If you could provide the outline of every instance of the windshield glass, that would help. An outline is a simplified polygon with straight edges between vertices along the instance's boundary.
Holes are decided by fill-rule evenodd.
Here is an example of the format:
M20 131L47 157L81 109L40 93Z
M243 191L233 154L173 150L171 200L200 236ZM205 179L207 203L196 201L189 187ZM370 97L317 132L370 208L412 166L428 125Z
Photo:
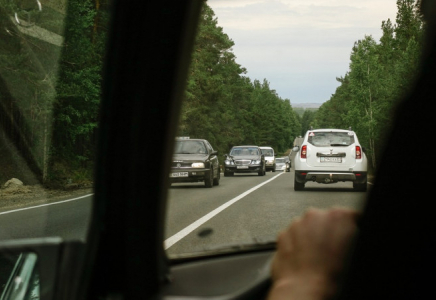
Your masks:
M61 0L57 1L43 0L16 1L0 0L0 214L0 240L24 238L49 237L55 236L68 240L85 240L89 222L93 189L93 172L97 134L103 61L108 26L110 1L97 1L98 5L91 1L73 0Z
M308 141L311 144L315 146L348 146L354 143L354 134L345 132L309 132Z
M262 154L264 154L266 156L274 156L274 151L271 149L261 149Z
M170 257L215 253L219 248L237 252L241 247L261 245L275 241L278 233L310 207L321 208L340 206L359 210L363 207L367 193L371 190L386 135L390 129L396 107L417 75L424 28L417 1L366 1L348 0L330 1L320 0L298 1L233 1L209 0L204 2L191 61L177 135L207 139L218 154L218 162L204 162L204 173L173 169L171 176L165 234L165 248ZM244 157L249 151L237 145L268 146L275 150L262 150L265 156L290 157L289 165L277 167L283 159L263 159ZM308 131L314 131L309 144L301 145ZM334 130L346 130L351 127L356 136ZM336 148L316 151L314 145ZM328 134L310 129L333 129ZM321 167L326 173L314 175ZM360 147L350 147L358 139ZM316 152L325 154L321 158Z
M236 147L238 148L233 148L230 153L231 156L236 156L253 155L259 155L259 152L258 148L250 147Z
M282 158L276 158L276 164L285 163L285 160Z
M203 142L199 141L176 141L175 146L174 154L205 154L207 153L206 148Z

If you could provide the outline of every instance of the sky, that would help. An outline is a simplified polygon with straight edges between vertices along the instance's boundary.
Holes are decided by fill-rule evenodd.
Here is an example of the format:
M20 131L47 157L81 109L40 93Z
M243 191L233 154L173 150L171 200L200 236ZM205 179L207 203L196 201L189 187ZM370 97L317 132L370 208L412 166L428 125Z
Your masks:
M345 75L349 68L351 49L356 41L369 34L378 42L382 34L381 27L382 21L389 19L395 24L396 12L396 0L208 0L207 2L214 12L220 27L234 42L233 52L236 56L236 62L248 70L246 75L252 80L257 79L261 81L266 79L281 98L290 100L291 104L306 103L323 103L331 98L339 84L336 78Z

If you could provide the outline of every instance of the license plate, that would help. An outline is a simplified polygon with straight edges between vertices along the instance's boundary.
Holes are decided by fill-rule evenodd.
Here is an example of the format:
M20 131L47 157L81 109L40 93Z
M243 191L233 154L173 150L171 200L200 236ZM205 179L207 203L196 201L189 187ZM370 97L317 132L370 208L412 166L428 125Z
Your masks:
M171 177L188 177L188 172L179 172L175 173L171 173L170 176Z
M336 163L340 163L342 162L342 158L340 157L320 157L320 161L326 163L331 162Z
M237 166L237 169L247 169L250 167L246 166Z

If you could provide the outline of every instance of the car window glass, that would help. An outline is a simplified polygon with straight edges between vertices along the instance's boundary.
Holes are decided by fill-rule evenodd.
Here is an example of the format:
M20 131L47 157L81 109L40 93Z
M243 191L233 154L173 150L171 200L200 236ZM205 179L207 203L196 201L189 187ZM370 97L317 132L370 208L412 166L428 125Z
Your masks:
M208 140L218 153L218 165L211 167L204 161L204 174L184 172L173 170L171 176L185 176L171 184L169 191L165 241L165 249L171 257L211 253L224 249L236 251L248 245L252 247L276 240L277 234L294 219L312 207L323 209L338 206L360 210L373 183L386 135L390 130L395 110L418 73L424 26L419 11L419 1L366 1L348 0L330 1L320 0L298 1L234 1L208 0L203 4L178 127L178 135ZM287 165L278 167L285 156ZM297 160L307 163L303 168ZM316 131L331 128L330 132ZM260 146L273 148L258 150ZM313 132L313 136L307 136L307 132ZM330 147L321 150L315 147Z
M209 152L213 152L214 151L212 146L211 146L209 142L206 142L206 145L209 150Z
M57 236L66 239L85 240L90 217L99 109L101 90L102 68L109 19L110 1L97 1L98 5L91 1L67 0L52 1L47 0L11 1L0 1L0 211L0 240Z
M267 156L272 156L274 155L273 150L269 149L261 149L262 154L266 155Z
M245 147L241 148L233 148L231 152L230 151L230 155L236 156L243 155L258 155L258 149L251 147Z
M174 153L177 154L204 154L206 153L206 149L204 144L202 143L204 142L196 141L177 141L176 140Z
M354 134L352 134L345 132L310 132L308 138L308 142L313 145L316 146L329 146L333 144L333 145L338 146L346 146L350 145L354 143Z

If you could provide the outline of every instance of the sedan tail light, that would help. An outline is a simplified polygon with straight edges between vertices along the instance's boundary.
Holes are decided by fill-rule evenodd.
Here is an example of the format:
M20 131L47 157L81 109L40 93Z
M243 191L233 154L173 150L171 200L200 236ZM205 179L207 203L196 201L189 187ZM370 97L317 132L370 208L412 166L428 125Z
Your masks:
M360 146L356 146L356 159L361 159L362 157L361 151L361 147Z
M305 158L303 159L307 158L307 147L305 144L303 147L302 145L301 152L301 158Z

